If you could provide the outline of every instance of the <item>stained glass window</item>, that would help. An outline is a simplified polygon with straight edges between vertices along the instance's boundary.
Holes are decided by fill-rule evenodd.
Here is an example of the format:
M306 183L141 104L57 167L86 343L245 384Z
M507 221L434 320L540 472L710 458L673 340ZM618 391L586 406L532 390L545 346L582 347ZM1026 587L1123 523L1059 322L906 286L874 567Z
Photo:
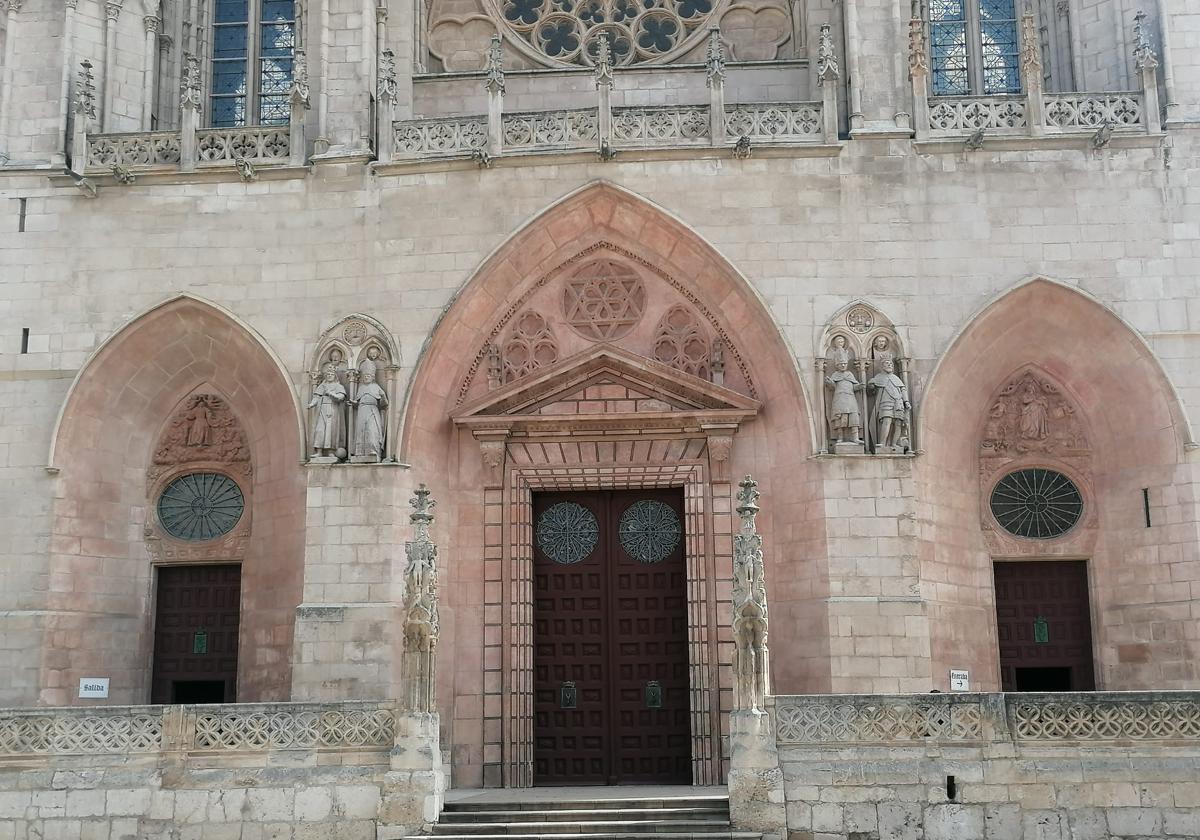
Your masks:
M286 124L289 117L288 95L291 87L296 32L294 0L216 0L213 15L211 101L211 122L214 127L231 127L252 124L269 125Z
M929 12L932 89L933 95L955 95L1019 93L1021 89L1018 59L1018 24L1014 0L929 0Z

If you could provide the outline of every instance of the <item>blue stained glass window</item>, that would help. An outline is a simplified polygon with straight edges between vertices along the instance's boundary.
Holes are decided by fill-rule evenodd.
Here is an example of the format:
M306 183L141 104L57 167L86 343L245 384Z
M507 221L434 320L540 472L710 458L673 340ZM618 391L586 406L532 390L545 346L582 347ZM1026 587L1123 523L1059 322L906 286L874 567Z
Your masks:
M1001 94L1020 92L1018 30L1014 0L929 0L932 91L934 95Z
M295 0L215 0L213 19L210 112L212 125L216 127L243 126L253 119L260 124L285 124L289 117L288 95L293 75L292 57L295 49Z

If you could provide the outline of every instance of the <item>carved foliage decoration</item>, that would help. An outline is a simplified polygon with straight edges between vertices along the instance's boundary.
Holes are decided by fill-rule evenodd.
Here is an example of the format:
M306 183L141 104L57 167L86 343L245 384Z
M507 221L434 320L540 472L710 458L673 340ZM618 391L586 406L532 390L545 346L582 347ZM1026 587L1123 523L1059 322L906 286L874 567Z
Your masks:
M641 319L646 303L646 292L641 280L633 269L621 263L607 259L599 259L586 264L576 271L563 289L563 314L566 321L584 336L597 341L609 341L622 337Z
M188 397L177 411L162 435L153 455L148 477L152 481L180 466L204 464L221 466L234 475L249 476L251 472L251 456L246 437L237 419L223 397L210 393L200 393Z
M1027 370L1009 381L999 392L990 405L981 441L981 455L1015 458L1032 452L1064 457L1086 454L1090 449L1086 431L1072 404L1052 380L1031 370Z
M553 364L558 358L558 350L552 330L544 317L538 313L528 309L516 319L509 337L502 350L502 358L505 382L510 382L520 378L539 368Z

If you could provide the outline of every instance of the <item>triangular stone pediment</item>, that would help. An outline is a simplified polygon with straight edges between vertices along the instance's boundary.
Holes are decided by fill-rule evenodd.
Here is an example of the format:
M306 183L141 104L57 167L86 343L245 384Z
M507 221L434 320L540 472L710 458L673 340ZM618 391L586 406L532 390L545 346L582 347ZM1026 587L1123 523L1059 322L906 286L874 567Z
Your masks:
M691 425L697 423L739 422L755 415L760 405L755 399L611 345L599 345L502 387L461 408L452 418L456 424L469 427L499 429L531 425L541 426L569 424L572 428L662 426Z

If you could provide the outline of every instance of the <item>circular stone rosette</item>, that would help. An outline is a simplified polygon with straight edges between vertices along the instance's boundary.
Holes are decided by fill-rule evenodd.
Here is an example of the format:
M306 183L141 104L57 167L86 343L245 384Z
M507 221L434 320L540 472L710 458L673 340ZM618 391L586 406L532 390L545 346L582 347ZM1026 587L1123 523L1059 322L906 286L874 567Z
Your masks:
M990 497L990 509L995 519L1005 531L1015 536L1034 539L1050 539L1064 535L1076 526L1082 517L1084 505L1081 493L1073 481L1062 473L1042 468L1019 469L1006 475L997 482Z

